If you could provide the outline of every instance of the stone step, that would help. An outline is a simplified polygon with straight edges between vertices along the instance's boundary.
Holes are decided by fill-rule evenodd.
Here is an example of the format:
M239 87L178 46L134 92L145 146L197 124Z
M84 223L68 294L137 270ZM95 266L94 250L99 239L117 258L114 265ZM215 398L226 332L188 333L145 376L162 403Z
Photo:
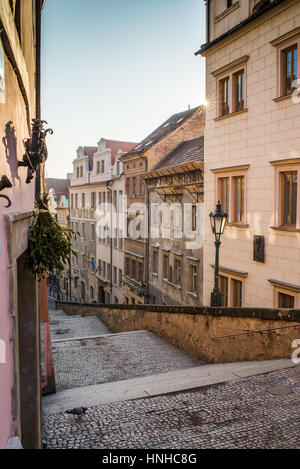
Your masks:
M266 373L295 366L290 359L220 364L201 366L154 375L90 386L70 389L65 390L53 395L45 396L43 400L44 415L56 414L75 407L92 407L117 402L121 402L153 396L161 395L205 387L230 381Z
M190 356L149 331L136 331L127 333L101 335L97 337L84 337L53 341L53 352L57 390L67 389L129 379L144 376L149 376L176 370L204 365L199 359Z

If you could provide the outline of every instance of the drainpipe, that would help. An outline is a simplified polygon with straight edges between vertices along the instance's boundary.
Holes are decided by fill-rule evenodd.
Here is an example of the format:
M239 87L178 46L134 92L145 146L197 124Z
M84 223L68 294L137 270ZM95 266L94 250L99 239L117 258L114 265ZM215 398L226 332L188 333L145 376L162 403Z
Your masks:
M41 22L42 4L42 0L36 0L36 10L35 14L36 30L36 68L35 77L36 99L36 119L41 119ZM41 165L38 165L36 172L36 189L35 191L36 195L40 195L41 191Z
M150 267L149 263L150 255L149 251L150 249L150 201L150 195L147 183L145 182L146 194L146 198L147 220L147 228L146 249L145 253L144 274L144 279L145 287L144 300L147 305L149 302L149 271ZM148 158L140 154L139 157L145 161L146 169L146 173L148 170Z
M110 210L110 222L111 228L110 247L110 300L111 304L113 303L112 294L113 282L112 278L113 270L113 232L112 227L113 217L112 210ZM110 180L106 182L107 190L110 191L110 198L111 208L112 206L112 190L109 186L113 181L114 180Z
M207 26L207 43L211 42L210 41L210 0L207 0L206 5L206 10Z

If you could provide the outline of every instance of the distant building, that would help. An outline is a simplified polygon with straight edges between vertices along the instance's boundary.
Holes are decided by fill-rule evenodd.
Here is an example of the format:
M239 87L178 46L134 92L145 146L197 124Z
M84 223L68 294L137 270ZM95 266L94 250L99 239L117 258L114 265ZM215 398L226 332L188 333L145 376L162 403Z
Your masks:
M206 58L206 95L208 101L205 132L205 199L206 241L204 251L204 304L209 305L214 279L215 257L214 238L208 220L219 199L228 217L228 223L221 241L219 282L224 306L251 307L300 308L300 303L300 125L299 82L300 74L300 2L288 0L243 0L231 2L224 0L207 0L207 41L197 53Z
M73 244L78 253L77 257L72 256L72 298L79 301L115 303L122 303L123 296L122 285L123 251L123 236L118 225L114 226L116 230L113 234L108 231L97 233L97 208L103 207L105 214L110 217L109 203L117 207L124 194L124 182L122 176L122 163L120 159L121 155L134 147L136 143L109 140L103 138L98 143L98 147L80 147L77 151L77 157L73 163L74 170L71 178L70 193L70 223L73 230L80 233L80 238Z
M203 107L198 107L173 115L141 142L121 158L123 163L125 183L125 193L127 197L127 231L124 243L124 270L123 279L125 286L125 302L132 304L143 304L149 302L148 282L149 266L149 237L147 232L141 231L133 236L130 232L130 226L136 224L134 212L139 213L139 203L149 208L149 204L142 175L155 167L161 159L183 142L202 135L204 131L205 115ZM140 212L141 226L147 227L147 214Z
M204 148L204 136L181 143L167 155L149 172L142 176L146 182L149 193L150 209L150 249L148 302L153 304L168 305L186 305L199 306L203 304L203 274L203 251L201 235L203 234L203 222L201 209L204 199L203 170Z

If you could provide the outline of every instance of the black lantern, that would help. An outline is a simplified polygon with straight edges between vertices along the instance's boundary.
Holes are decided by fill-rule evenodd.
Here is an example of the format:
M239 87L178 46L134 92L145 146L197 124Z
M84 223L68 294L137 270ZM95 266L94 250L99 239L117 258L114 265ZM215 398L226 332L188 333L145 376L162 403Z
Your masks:
M221 205L219 200L215 211L210 213L210 219L212 232L215 237L216 254L215 267L215 276L214 287L213 291L211 295L211 306L216 307L222 306L222 299L221 294L219 290L219 250L221 242L220 239L224 231L226 224L227 218L227 214L223 211Z

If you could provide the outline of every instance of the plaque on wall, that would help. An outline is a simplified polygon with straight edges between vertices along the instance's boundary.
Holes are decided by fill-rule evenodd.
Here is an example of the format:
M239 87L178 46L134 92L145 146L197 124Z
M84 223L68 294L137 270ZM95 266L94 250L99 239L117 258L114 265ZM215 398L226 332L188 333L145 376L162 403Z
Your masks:
M5 103L5 67L4 52L2 44L0 39L0 103Z
M253 244L253 259L254 261L264 263L265 261L265 240L264 236L256 235L254 235Z

